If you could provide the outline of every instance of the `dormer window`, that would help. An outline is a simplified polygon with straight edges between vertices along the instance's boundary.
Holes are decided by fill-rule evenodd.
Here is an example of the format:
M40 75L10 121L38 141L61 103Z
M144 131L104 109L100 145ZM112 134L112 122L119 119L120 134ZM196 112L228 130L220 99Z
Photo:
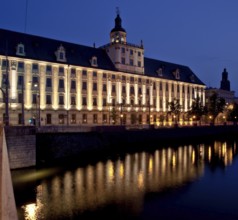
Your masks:
M97 57L95 56L93 56L91 60L91 66L97 67L98 66L97 61Z
M176 79L180 79L180 73L179 69L176 69L173 73L173 74Z
M193 74L190 76L190 79L193 83L195 80L195 78Z
M56 57L56 60L62 62L66 62L67 61L66 58L66 53L64 47L61 45L57 50L55 53Z
M17 45L16 55L23 56L25 56L25 53L24 44L20 43Z
M159 75L157 76L163 76L163 73L162 68L160 68L155 72Z

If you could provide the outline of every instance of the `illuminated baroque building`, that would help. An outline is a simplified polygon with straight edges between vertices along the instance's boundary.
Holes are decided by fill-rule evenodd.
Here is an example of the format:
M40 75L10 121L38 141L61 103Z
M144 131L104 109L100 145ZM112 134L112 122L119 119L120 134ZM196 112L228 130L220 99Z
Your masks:
M6 115L6 103L9 103L9 125L29 124L29 119L35 118L39 125L77 125L86 124L90 125L115 124L158 124L171 122L171 116L166 114L169 110L168 103L176 99L182 107L182 112L180 116L180 123L187 123L186 113L189 109L194 98L199 97L205 103L205 86L197 76L191 71L189 67L144 57L144 44L136 45L128 43L125 30L121 24L121 19L118 12L115 22L115 26L110 33L110 43L99 48L85 46L37 36L0 29L0 78L1 86L0 103L1 115L0 119L2 124Z

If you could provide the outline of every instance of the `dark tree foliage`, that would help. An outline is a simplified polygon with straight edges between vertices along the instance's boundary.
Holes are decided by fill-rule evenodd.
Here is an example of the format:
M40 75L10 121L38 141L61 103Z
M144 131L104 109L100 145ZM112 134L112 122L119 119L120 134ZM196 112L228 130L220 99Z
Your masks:
M223 112L226 104L224 98L218 96L218 94L214 92L211 96L210 95L209 101L207 105L207 108L208 114L212 116L212 122L214 123L216 118L218 115L218 114Z
M169 109L168 114L172 114L171 115L175 116L175 123L177 123L177 117L178 119L181 111L181 106L179 102L179 99L174 99L173 101L169 102L168 101L168 105Z
M238 120L238 103L233 103L233 108L229 110L228 109L228 113L227 117L228 121L233 121L237 122Z
M192 105L188 113L189 113L190 116L195 116L196 118L196 120L200 121L201 117L207 113L207 111L205 107L202 103L201 99L198 97L194 99L192 103Z

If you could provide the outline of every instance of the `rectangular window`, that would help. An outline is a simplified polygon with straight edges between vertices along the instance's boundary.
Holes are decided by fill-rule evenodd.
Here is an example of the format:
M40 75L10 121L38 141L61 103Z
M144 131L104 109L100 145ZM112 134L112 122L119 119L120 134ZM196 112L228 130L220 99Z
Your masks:
M32 72L34 73L38 73L38 64L34 64L36 63L32 64Z
M46 72L50 72L51 74L52 70L52 67L49 65L47 65L46 68Z
M82 88L83 90L87 90L87 82L83 82Z
M63 74L64 72L64 67L59 67L59 73Z
M93 72L93 77L97 77L97 72Z
M121 49L122 54L123 53L125 53L125 48L123 46Z
M76 124L76 114L72 114L71 117L71 124Z
M59 116L59 124L64 124L64 114L59 114L58 118Z
M125 58L123 56L121 59L121 63L124 64L125 64Z
M74 106L76 105L76 97L75 96L71 96L71 105Z
M103 78L107 78L107 74L105 73L103 73Z
M103 123L107 123L107 114L103 114Z
M46 103L47 105L51 105L52 103L51 96L52 95L48 94L46 96Z
M133 82L134 82L134 77L130 77L130 81Z
M64 89L64 79L59 79L59 89Z
M112 92L115 93L116 91L116 86L114 85L112 85Z
M93 85L93 91L97 91L97 83L94 82Z
M2 60L2 69L6 69L7 65L9 68L9 61L7 60Z
M133 50L131 48L130 53L130 55L133 55Z
M113 73L112 75L112 79L115 79L115 75Z
M22 124L22 113L19 113L18 116L18 124Z
M141 67L141 61L138 61L138 67Z
M76 69L75 68L71 68L71 76L75 76L76 74Z
M22 62L18 62L18 72L23 72L24 70L24 63Z
M77 81L73 80L71 82L71 90L75 90L76 88L76 82Z
M50 78L46 78L46 88L51 88L52 86L52 79Z
M18 85L21 89L22 88L24 79L25 78L21 75L19 75L18 78Z
M33 76L32 79L32 86L35 87L36 87L37 84L38 86L38 77L37 76Z
M93 123L97 124L98 120L97 114L93 114Z
M93 106L97 106L97 98L93 98Z
M126 88L123 84L122 89L122 93L126 93Z
M134 87L132 85L130 88L130 94L133 95L134 95Z
M83 114L83 123L86 124L87 122L87 114Z
M122 76L122 80L125 81L126 79L126 77L124 76Z
M32 94L32 104L36 104L37 102L37 94Z
M141 56L141 52L139 50L138 52L138 56L140 57Z
M134 62L133 64L133 59L130 59L130 65L133 66Z
M61 95L59 97L59 105L64 105L64 97L65 96Z
M22 93L18 93L18 103L23 103L23 97Z
M83 76L87 76L87 71L85 70L83 70L82 73Z
M107 87L106 84L103 84L103 92L106 92L107 91Z
M106 98L103 98L103 105L104 107L108 105L107 104Z
M82 102L83 106L87 106L87 101L86 97L83 97L82 101L83 103Z
M46 124L51 124L52 122L51 116L52 118L51 114L46 114Z

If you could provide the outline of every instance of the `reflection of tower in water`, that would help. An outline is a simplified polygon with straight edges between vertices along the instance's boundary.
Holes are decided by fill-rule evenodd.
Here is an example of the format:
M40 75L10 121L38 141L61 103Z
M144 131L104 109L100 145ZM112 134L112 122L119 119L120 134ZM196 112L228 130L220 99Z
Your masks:
M50 218L53 213L54 217L65 215L72 215L69 213L77 213L91 210L95 210L99 207L103 207L109 204L122 204L127 203L126 207L130 207L130 211L136 213L140 212L144 197L146 193L155 192L161 192L169 188L179 187L198 178L203 174L205 161L211 162L215 154L218 154L221 160L224 160L225 164L231 163L234 154L236 153L234 149L221 142L215 142L213 146L198 145L194 148L192 145L175 148L160 149L152 153L145 152L125 155L125 158L114 161L110 160L102 162L72 171L65 172L63 176L59 176L43 181L37 188L37 197L35 206L35 214L43 213L45 217ZM25 212L27 212L27 206L25 206Z

